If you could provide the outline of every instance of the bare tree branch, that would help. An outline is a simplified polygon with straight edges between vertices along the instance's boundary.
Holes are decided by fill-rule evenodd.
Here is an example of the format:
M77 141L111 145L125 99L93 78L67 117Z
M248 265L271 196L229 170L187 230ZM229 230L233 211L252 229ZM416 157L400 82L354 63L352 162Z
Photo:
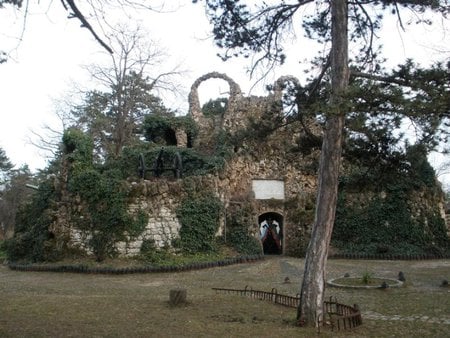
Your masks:
M69 19L74 18L78 18L81 23L81 27L87 28L98 42L110 53L112 54L113 52L111 48L100 38L82 13L78 8L73 0L61 0L62 4L66 11L71 10L73 12L69 15Z

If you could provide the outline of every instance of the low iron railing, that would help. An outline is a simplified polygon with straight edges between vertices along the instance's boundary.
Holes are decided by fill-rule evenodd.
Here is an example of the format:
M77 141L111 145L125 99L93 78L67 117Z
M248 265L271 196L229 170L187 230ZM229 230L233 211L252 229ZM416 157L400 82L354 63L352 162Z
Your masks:
M324 302L324 308L326 317L325 320L318 320L324 325L330 325L332 330L351 329L356 327L362 325L362 320L361 313L357 305L351 306L340 303L335 299L333 300L331 296L329 300ZM235 294L252 298L271 302L276 304L293 308L298 308L300 301L299 295L293 296L279 294L274 287L270 292L258 290L254 290L246 285L245 289L213 288L216 292L219 292L229 294Z

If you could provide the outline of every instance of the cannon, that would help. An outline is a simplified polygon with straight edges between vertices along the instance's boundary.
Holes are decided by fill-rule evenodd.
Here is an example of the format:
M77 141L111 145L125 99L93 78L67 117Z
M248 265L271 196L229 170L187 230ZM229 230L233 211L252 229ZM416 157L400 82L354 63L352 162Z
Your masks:
M154 177L159 177L166 171L172 171L174 175L174 178L178 179L182 178L183 169L182 166L182 161L181 154L177 150L173 159L171 166L167 167L164 164L163 156L164 154L164 147L159 152L155 160L152 168L148 168L146 167L144 154L140 153L139 156L139 165L138 167L139 177L144 179L147 171L152 171Z

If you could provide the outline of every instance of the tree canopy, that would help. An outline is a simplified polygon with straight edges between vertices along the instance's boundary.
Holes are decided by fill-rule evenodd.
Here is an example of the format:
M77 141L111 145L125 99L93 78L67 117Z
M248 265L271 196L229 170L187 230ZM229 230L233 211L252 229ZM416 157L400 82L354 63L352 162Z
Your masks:
M431 69L423 70L416 68L411 61L388 75L384 72L382 51L376 40L385 15L393 14L404 28L403 10L409 10L414 16L412 23L433 24L423 15L429 10L439 13L445 18L449 11L446 1L433 0L421 1L410 0L386 1L317 1L305 0L292 2L284 1L272 1L251 5L247 1L233 0L205 0L207 15L213 26L213 35L217 46L222 50L221 57L225 60L236 56L253 57L254 65L283 63L287 57L283 42L295 33L295 28L301 26L305 36L322 45L320 53L311 60L312 68L318 70L318 75L311 77L304 88L297 88L296 102L299 107L298 116L308 111L313 114L322 114L324 123L323 137L318 178L319 182L315 219L306 258L304 275L300 293L301 297L297 318L300 325L318 325L323 318L323 301L325 282L326 259L335 217L344 130L355 129L346 135L355 143L377 140L378 146L390 147L394 136L392 125L399 126L405 116L420 125L418 139L432 148L440 141L446 139L448 131L449 103L448 66L440 64Z
M0 147L0 172L3 174L7 172L13 168L13 165L10 160L7 156L3 148Z

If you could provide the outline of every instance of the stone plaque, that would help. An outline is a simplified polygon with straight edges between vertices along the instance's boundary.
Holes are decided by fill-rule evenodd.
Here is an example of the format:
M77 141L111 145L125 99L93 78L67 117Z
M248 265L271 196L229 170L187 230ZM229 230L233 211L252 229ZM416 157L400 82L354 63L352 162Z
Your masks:
M282 200L285 198L284 193L284 181L280 180L252 180L252 189L254 193L256 199L264 200L265 199L275 199Z

